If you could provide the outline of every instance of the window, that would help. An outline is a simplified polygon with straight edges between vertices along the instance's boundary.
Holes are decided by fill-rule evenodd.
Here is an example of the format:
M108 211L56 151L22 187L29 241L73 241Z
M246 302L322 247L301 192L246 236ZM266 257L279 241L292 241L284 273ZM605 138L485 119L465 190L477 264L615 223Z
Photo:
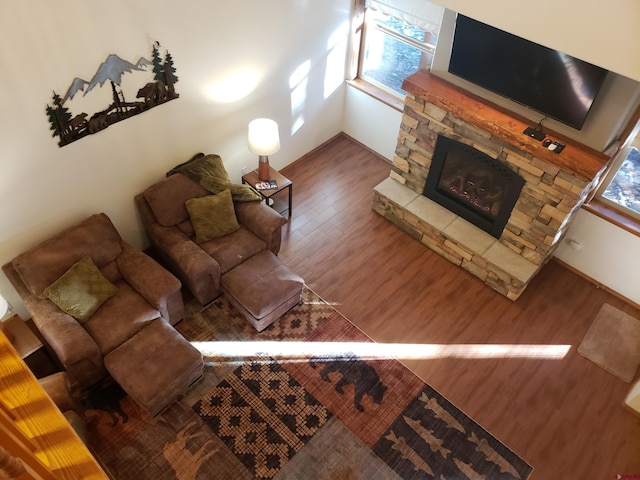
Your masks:
M598 198L607 205L620 210L625 214L640 221L640 135L636 134L628 141L628 147L622 149L615 160L610 172L600 188L598 192Z
M420 69L430 69L443 9L424 0L389 0L381 1L367 0L364 17L364 27L360 47L360 56L358 64L358 78L402 99L405 94L401 87L404 79Z

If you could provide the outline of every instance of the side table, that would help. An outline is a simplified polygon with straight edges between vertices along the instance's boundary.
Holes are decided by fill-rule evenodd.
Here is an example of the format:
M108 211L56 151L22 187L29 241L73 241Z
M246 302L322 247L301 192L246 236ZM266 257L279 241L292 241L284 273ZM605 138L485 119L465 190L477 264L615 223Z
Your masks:
M45 346L43 343L22 318L17 315L15 315L3 322L3 328L11 334L7 336L17 352L37 378L42 378L55 372L56 368L45 350Z
M273 208L281 214L285 211L288 211L287 221L291 219L292 211L292 181L287 178L271 167L269 167L270 175L270 180L275 180L277 184L277 188L266 190L257 190L269 206ZM260 182L257 169L242 176L242 183L255 187L258 182ZM283 205L275 195L286 189L288 190L288 205Z

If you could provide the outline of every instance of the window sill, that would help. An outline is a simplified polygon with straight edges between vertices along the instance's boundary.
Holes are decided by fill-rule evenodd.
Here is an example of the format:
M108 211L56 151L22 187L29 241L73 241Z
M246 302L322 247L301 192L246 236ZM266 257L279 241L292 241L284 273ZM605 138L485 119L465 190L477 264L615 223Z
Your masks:
M400 112L402 112L404 108L404 104L403 100L359 78L348 80L347 83L357 89L389 106Z
M638 220L626 215L620 211L611 207L597 199L595 199L587 204L583 205L583 209L625 230L634 235L640 237L640 223Z

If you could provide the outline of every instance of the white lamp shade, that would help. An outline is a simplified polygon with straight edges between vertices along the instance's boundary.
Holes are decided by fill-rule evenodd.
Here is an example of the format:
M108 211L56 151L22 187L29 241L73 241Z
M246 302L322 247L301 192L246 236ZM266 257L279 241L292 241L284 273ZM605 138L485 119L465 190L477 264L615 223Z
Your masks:
M4 320L7 315L7 314L11 312L11 306L1 294L0 296L0 321Z
M280 148L280 141L279 137L278 124L273 120L265 118L259 118L250 122L248 128L248 142L249 150L256 155L267 156L276 153Z

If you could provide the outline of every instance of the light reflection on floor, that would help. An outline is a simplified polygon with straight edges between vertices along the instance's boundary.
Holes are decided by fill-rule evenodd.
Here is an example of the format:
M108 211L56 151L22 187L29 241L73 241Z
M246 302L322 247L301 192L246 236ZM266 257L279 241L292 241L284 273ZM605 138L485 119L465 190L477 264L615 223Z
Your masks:
M355 355L362 359L395 358L400 360L407 359L429 359L452 358L484 359L503 358L525 358L559 360L566 357L572 345L508 344L418 344L355 342L307 342L285 341L205 341L207 342L191 342L206 357L228 358L249 357L262 357L281 358L290 361L305 361L310 357L320 357L330 359L348 358Z

